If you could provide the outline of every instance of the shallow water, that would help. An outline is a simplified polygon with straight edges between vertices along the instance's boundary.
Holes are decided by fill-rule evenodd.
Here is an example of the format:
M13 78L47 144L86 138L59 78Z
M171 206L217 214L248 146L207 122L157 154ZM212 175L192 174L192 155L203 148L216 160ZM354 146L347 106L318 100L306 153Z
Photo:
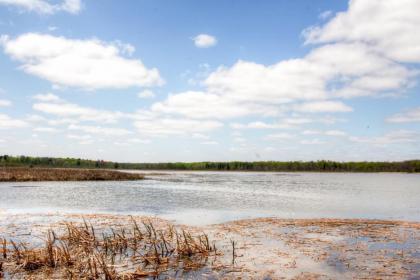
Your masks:
M217 223L239 219L261 217L300 218L369 218L420 221L420 174L380 173L363 174L355 173L279 173L229 172L164 172L168 175L149 175L147 180L116 182L54 182L0 183L0 212L7 213L104 213L153 215L174 220L180 223L198 225Z

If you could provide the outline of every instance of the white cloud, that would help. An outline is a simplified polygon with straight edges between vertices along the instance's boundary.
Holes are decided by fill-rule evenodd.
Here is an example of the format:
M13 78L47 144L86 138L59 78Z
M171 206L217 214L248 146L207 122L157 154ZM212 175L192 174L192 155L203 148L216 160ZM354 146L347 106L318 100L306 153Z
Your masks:
M30 11L33 11L42 14L53 14L62 11L74 14L77 14L81 9L81 0L64 0L56 4L52 4L45 0L0 0L0 5L4 5L13 6Z
M233 142L239 143L243 143L246 142L246 139L242 137L234 137L233 140Z
M179 94L169 95L167 99L162 102L154 103L151 108L152 112L167 114L179 114L190 118L199 119L213 118L220 119L238 117L253 114L258 114L262 115L273 114L279 109L273 107L261 106L257 104L243 104L222 96L198 91L188 91Z
M347 134L346 132L339 130L329 130L325 132L325 135L330 136L346 136Z
M59 132L59 130L53 127L37 127L32 129L34 130L32 131L39 132L54 133Z
M322 134L322 131L316 130L305 130L301 132L303 135L313 135Z
M67 128L70 130L79 130L85 132L85 133L98 134L106 136L123 136L131 134L132 132L126 129L121 128L109 127L96 126L80 125L76 125L72 124Z
M274 134L270 134L265 137L265 139L271 140L276 139L289 139L294 138L294 135L287 133L276 133Z
M273 147L265 147L264 150L266 152L272 152L277 151L277 149Z
M154 98L155 96L154 92L150 90L144 90L142 91L137 94L138 98L146 99L149 98Z
M291 128L295 126L295 124L292 119L286 119L281 122L273 123L269 123L261 121L255 121L244 124L240 123L231 123L230 126L234 129L282 129Z
M44 102L57 102L62 101L58 96L51 93L47 93L43 94L38 94L34 96L33 95L33 99Z
M233 118L252 115L275 116L288 111L311 112L351 112L352 108L337 99L364 96L384 95L389 93L402 92L411 85L412 71L382 56L365 45L357 43L350 44L336 44L323 46L313 50L305 58L285 60L268 66L251 62L239 61L231 67L220 67L206 78L203 83L205 90L201 91L188 91L170 95L166 100L154 104L151 110L157 113L166 114L179 114L189 118Z
M349 11L337 14L322 27L313 27L305 31L307 42L324 43L312 49L305 57L285 60L269 65L240 60L231 66L221 66L206 76L201 84L205 89L198 91L188 91L170 95L166 100L154 104L150 109L157 114L181 115L184 117L198 119L218 119L235 118L253 115L276 116L289 112L326 113L351 112L352 108L340 100L364 96L393 96L403 93L414 84L414 78L418 73L402 62L415 60L400 59L386 48L389 46L398 47L401 51L405 50L404 40L414 40L409 45L411 55L416 52L420 45L416 31L420 23L416 12L419 4L413 0L405 0L406 4L400 4L399 0L391 0L386 4L378 0L367 1L355 0L350 2ZM390 31L394 25L399 32L398 36L400 43L393 43L394 34ZM255 127L268 128L274 126L261 122L254 122ZM328 12L323 14L324 19L333 13ZM406 17L412 20L405 25ZM398 13L394 14L393 6ZM374 17L369 17L371 11ZM340 26L340 21L346 23Z
M305 145L320 145L325 143L326 142L319 140L321 139L314 138L316 139L306 140L302 140L301 139L300 144Z
M67 138L71 139L82 140L89 140L93 137L91 135L87 134L82 135L72 134L67 134Z
M200 34L193 38L193 39L195 46L199 48L208 48L216 45L217 44L217 40L216 37L206 34Z
M64 123L78 121L92 121L110 123L115 123L121 118L125 116L125 114L120 112L115 111L99 110L93 108L85 107L75 104L64 101L59 103L49 102L45 102L37 103L33 104L33 109L44 113L56 116L63 118L73 118L68 121L64 121ZM51 97L45 97L45 96L41 98L53 98Z
M315 118L311 118L299 116L295 115L291 117L285 117L281 118L276 122L269 123L262 121L253 121L245 124L243 123L231 123L230 126L234 129L290 129L298 127L301 125L317 122L322 123L329 123L333 122L333 120L322 118L319 119Z
M295 106L295 110L302 112L308 113L312 113L329 112L327 113L336 112L351 112L352 108L339 101L318 101L314 102L309 102L305 103Z
M203 145L216 145L220 144L216 141L205 141L200 143Z
M382 136L361 137L353 136L349 137L349 140L355 142L360 143L371 144L379 146L386 146L390 144L401 143L418 143L420 139L420 133L415 131L403 130L399 130L393 131L387 133Z
M197 133L201 133L210 131L214 130L223 126L223 124L219 122L215 121L205 121L207 120L200 121L188 119L157 118L155 119L148 119L135 121L134 125L136 126L140 134L150 135L154 136L177 135Z
M251 62L239 61L230 68L220 67L207 78L204 82L210 93L228 96L236 100L249 101L254 101L277 104L286 103L298 100L321 100L337 96L344 97L350 97L364 95L374 95L382 92L398 89L407 84L411 73L405 68L381 56L365 45L356 43L350 44L337 43L320 47L313 50L304 58L284 60L272 65L266 66ZM366 85L362 84L368 77L371 81ZM387 82L388 78L392 78L393 83ZM380 84L381 77L384 84Z
M164 84L156 68L150 69L146 68L140 60L125 58L122 54L127 51L126 47L122 47L120 43L109 43L93 39L84 40L70 39L43 34L31 33L26 33L14 39L3 36L2 43L5 53L14 59L22 63L21 69L27 73L34 75L47 80L56 85L83 88L89 90L113 88L120 88L154 86Z
M315 130L305 130L301 132L301 134L306 135L319 135L334 136L338 137L342 136L346 136L347 134L346 132L339 130L329 130L325 131Z
M415 108L401 113L398 113L388 118L387 119L388 122L395 123L417 122L420 122L420 107Z
M131 138L126 141L129 143L134 143L147 144L151 143L151 140L147 139Z
M0 129L6 129L19 128L24 127L28 125L26 122L18 119L14 119L4 114L0 114Z
M193 133L192 136L192 138L199 139L208 139L211 138L207 135L200 133Z
M327 10L325 11L320 14L319 13L319 18L323 20L325 20L329 18L333 15L333 12L331 10Z
M25 120L29 122L35 122L35 123L47 121L48 120L44 117L36 114L33 114L26 116Z
M0 107L7 107L12 105L12 102L8 100L2 99L0 99Z
M67 134L67 138L69 139L78 141L78 144L83 145L89 145L95 142L92 136L88 134L81 135L75 134Z
M385 1L379 0L351 0L347 11L339 13L323 26L317 26L311 27L304 31L307 43L346 42L363 42L369 45L384 55L394 60L404 62L420 62L420 36L418 36L418 29L420 25L420 19L419 15L420 7L420 2L417 0L389 0Z

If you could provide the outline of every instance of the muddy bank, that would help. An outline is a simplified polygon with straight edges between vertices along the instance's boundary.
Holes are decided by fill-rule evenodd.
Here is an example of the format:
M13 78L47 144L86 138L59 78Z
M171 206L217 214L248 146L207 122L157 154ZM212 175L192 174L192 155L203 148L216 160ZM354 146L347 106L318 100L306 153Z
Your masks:
M135 180L139 180L144 179L144 175L136 173L121 172L117 171L100 169L73 169L51 168L18 168L0 167L0 182L16 182L39 181L112 181Z
M128 262L109 264L109 268L124 272L125 278L137 271L144 275L135 277L170 277L215 279L213 278L284 279L414 279L420 276L420 224L396 221L328 219L297 220L269 218L246 220L200 227L176 225L169 221L153 217L139 217L133 217L139 225L153 223L156 231L168 234L167 228L172 228L179 233L187 232L193 237L208 236L210 247L215 246L216 252L210 250L202 255L191 255L192 259L178 258L176 254L174 259L168 259L171 264L168 270L160 268L159 273L152 275L146 273L151 273L155 267L145 266L143 262L132 263ZM112 228L119 234L123 230L128 239L133 228L132 218L124 215L58 215L54 214L42 216L28 215L8 215L0 213L0 238L26 243L28 248L42 247L45 241L40 237L45 236L49 229L54 229L57 235L66 232L65 224L70 222L83 227L83 218L94 227L98 236ZM3 269L10 269L14 265L4 263ZM168 248L172 246L176 247L176 241L171 245L168 237ZM142 227L141 232L148 233L147 229ZM31 272L31 278L38 274ZM30 277L24 273L21 277ZM182 260L181 265L177 262Z

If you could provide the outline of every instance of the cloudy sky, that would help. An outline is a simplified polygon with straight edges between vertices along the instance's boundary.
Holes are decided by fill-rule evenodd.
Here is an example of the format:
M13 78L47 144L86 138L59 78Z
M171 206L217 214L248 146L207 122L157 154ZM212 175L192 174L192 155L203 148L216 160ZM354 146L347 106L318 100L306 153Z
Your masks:
M44 156L65 156L135 162L225 160L396 160L420 158L420 97L419 93L420 65L420 0L362 0L238 1L226 0L206 1L184 0L177 1L45 0L0 0L0 154Z

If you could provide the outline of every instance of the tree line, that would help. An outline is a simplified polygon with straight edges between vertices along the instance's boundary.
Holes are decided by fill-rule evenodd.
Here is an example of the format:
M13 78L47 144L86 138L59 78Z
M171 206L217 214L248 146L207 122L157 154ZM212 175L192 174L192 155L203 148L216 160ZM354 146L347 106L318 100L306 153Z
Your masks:
M95 168L118 169L166 170L192 170L237 171L276 171L295 172L299 171L326 172L420 172L420 160L414 160L394 162L342 162L322 160L316 161L266 161L246 162L242 161L220 162L178 162L156 163L125 163L100 160L92 160L76 158L31 157L27 156L14 156L4 155L0 157L0 166L9 167L43 167L66 168Z

